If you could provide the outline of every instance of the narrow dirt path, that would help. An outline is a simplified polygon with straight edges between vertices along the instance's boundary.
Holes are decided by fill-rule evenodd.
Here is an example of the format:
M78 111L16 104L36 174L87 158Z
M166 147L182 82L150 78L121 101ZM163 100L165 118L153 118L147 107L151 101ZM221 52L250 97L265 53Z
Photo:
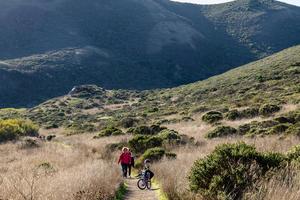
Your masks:
M141 190L137 187L137 183L138 179L134 178L130 178L132 179L126 179L127 189L127 193L125 196L125 200L159 200L158 195L158 191L160 189L155 186L153 186L153 188L149 190L148 189L142 190Z

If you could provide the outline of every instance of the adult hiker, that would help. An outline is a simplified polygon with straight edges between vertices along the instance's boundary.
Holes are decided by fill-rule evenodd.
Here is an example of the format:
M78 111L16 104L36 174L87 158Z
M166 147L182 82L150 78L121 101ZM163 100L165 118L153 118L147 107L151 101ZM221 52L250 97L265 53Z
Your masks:
M131 159L130 163L128 167L128 174L130 178L131 176L131 169L134 167L135 163L134 156L131 150L129 148L130 156L131 154Z
M130 153L128 148L127 147L123 147L122 150L122 152L119 158L118 163L119 164L121 164L123 175L124 179L125 177L126 179L127 175L128 168L131 163L131 153Z

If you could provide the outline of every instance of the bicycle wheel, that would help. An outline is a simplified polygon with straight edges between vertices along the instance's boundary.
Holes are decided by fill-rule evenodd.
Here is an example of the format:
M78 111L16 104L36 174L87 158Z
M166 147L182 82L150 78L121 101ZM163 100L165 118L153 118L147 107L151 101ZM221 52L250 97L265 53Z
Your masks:
M143 179L139 179L137 183L138 188L142 190L146 189L147 185L146 187L147 183L146 185Z

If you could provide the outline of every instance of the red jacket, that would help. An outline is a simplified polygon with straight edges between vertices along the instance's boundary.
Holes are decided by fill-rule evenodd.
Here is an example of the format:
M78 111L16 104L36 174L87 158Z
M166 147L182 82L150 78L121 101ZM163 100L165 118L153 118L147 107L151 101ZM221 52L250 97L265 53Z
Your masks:
M118 162L118 163L125 164L131 164L131 153L129 152L123 152L120 156Z

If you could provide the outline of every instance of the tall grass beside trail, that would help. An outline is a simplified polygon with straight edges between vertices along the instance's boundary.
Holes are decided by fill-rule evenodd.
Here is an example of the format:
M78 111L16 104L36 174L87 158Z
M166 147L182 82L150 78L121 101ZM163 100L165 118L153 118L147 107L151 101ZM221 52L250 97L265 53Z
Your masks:
M161 184L163 190L170 200L204 200L204 198L191 192L188 187L189 183L187 178L192 166L197 159L202 158L211 153L219 144L230 143L234 143L242 141L246 142L248 144L256 146L257 150L263 152L265 151L284 152L288 151L292 146L299 144L299 138L293 137L279 140L278 137L273 137L260 138L220 138L208 141L209 143L203 142L200 147L192 148L180 148L174 151L177 155L177 160L169 160L165 159L160 162L153 165L153 170L157 179ZM280 180L274 178L270 180L265 180L259 184L259 187L263 187L267 189L263 194L267 193L270 195L278 195L277 199L270 196L269 200L290 199L288 198L279 198L283 195L290 197L299 197L299 184L290 185L279 179ZM248 196L246 200L263 200L263 198L260 199L256 196L262 194L256 194L258 195ZM299 178L299 171L288 175L293 178L295 173ZM285 192L285 194L279 195L279 191ZM291 198L291 200L298 199L296 198Z
M295 200L299 200L300 198L300 172L298 167L298 169L294 167L289 166L277 172L275 172L275 173L270 179L269 177L261 180L257 183L256 183L252 189L251 189L244 195L243 200Z
M117 155L108 156L103 154L103 149L105 145L111 142L117 142L124 139L121 137L114 137L110 138L111 141L104 139L95 140L89 139L86 134L81 136L67 137L60 137L54 141L41 144L38 148L20 148L20 143L9 143L0 145L0 199L29 200L65 200L74 199L97 200L95 199L108 200L114 198L116 192L122 180L119 167L114 159Z

